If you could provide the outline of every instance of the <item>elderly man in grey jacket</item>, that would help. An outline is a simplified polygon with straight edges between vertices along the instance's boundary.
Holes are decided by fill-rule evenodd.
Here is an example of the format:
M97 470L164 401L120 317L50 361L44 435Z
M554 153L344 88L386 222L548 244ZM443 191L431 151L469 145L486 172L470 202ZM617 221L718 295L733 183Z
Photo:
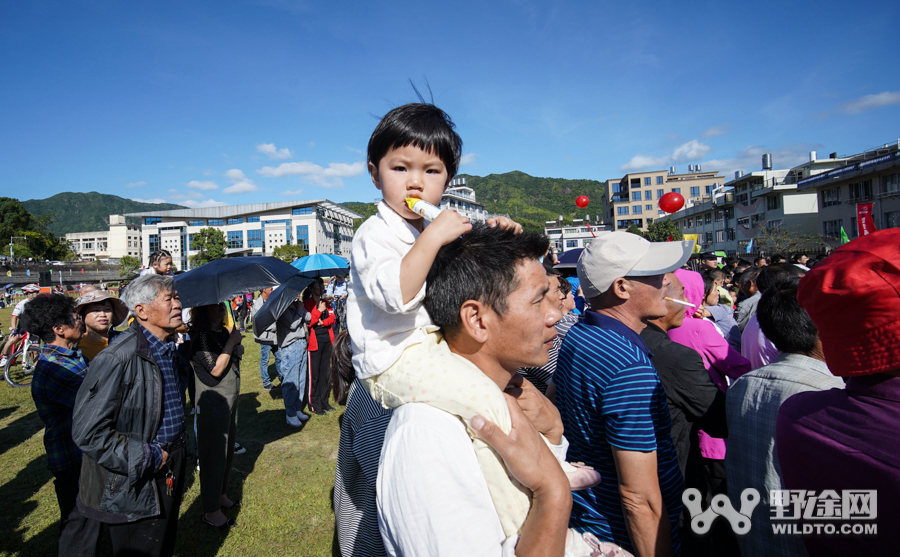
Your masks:
M174 551L179 511L185 484L185 450L184 401L176 370L173 334L182 324L182 307L171 276L148 274L130 283L123 300L135 316L135 322L115 343L98 354L88 369L74 404L72 438L83 454L79 493L77 503L81 514L109 524L114 555L171 556Z
M306 393L307 377L307 358L306 354L307 340L307 327L310 321L310 314L305 309L299 300L295 300L278 319L275 326L277 351L275 353L276 367L282 379L282 395L285 406L287 423L294 427L300 427L310 417L302 412L303 400Z

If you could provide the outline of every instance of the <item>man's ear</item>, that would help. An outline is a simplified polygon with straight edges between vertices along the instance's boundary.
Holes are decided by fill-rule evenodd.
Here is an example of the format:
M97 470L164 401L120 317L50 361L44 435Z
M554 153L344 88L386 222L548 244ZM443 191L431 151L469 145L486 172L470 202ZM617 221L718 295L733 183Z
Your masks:
M461 329L474 340L483 344L489 339L489 332L485 319L487 316L487 308L480 302L473 300L469 300L464 302L460 309Z
M378 172L378 168L372 162L368 162L368 170L372 179L373 183L377 189L381 190L381 186Z
M149 317L147 310L144 304L136 304L133 310L136 317L141 321L147 321Z
M623 300L628 300L630 297L632 287L629 281L624 278L617 278L613 283L608 291L617 298Z

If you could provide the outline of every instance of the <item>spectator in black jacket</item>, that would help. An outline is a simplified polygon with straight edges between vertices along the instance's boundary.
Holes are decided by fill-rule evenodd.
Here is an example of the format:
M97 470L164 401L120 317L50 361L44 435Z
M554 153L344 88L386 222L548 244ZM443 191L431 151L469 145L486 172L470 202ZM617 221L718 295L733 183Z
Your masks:
M668 300L669 313L665 317L648 321L648 325L640 335L653 355L651 360L665 389L672 423L671 436L677 453L681 472L685 474L692 437L696 444L696 433L691 435L692 430L702 421L704 431L709 427L718 432L724 423L724 396L715 385L706 369L700 356L695 350L672 341L668 338L667 331L681 326L685 315L684 306ZM684 301L684 287L678 278L672 273L667 290L667 297ZM713 416L718 411L721 420L703 419ZM718 423L706 424L706 420Z

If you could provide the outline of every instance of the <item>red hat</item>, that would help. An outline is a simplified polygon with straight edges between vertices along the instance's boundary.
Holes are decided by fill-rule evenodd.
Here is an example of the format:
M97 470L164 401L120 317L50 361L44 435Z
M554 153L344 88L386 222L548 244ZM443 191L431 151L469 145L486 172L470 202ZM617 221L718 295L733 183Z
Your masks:
M798 299L817 327L828 367L834 375L844 377L867 375L900 369L900 258L900 229L886 229L861 237L841 246L815 267L800 281Z

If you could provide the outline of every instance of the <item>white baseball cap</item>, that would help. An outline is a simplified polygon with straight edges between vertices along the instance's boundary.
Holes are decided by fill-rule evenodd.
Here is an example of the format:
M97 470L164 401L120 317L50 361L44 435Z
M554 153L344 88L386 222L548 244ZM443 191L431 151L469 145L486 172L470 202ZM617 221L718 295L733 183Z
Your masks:
M616 231L599 236L583 251L578 260L577 274L586 299L594 298L606 292L617 278L661 275L678 269L691 257L694 241L666 242L650 242L638 235L622 231Z

